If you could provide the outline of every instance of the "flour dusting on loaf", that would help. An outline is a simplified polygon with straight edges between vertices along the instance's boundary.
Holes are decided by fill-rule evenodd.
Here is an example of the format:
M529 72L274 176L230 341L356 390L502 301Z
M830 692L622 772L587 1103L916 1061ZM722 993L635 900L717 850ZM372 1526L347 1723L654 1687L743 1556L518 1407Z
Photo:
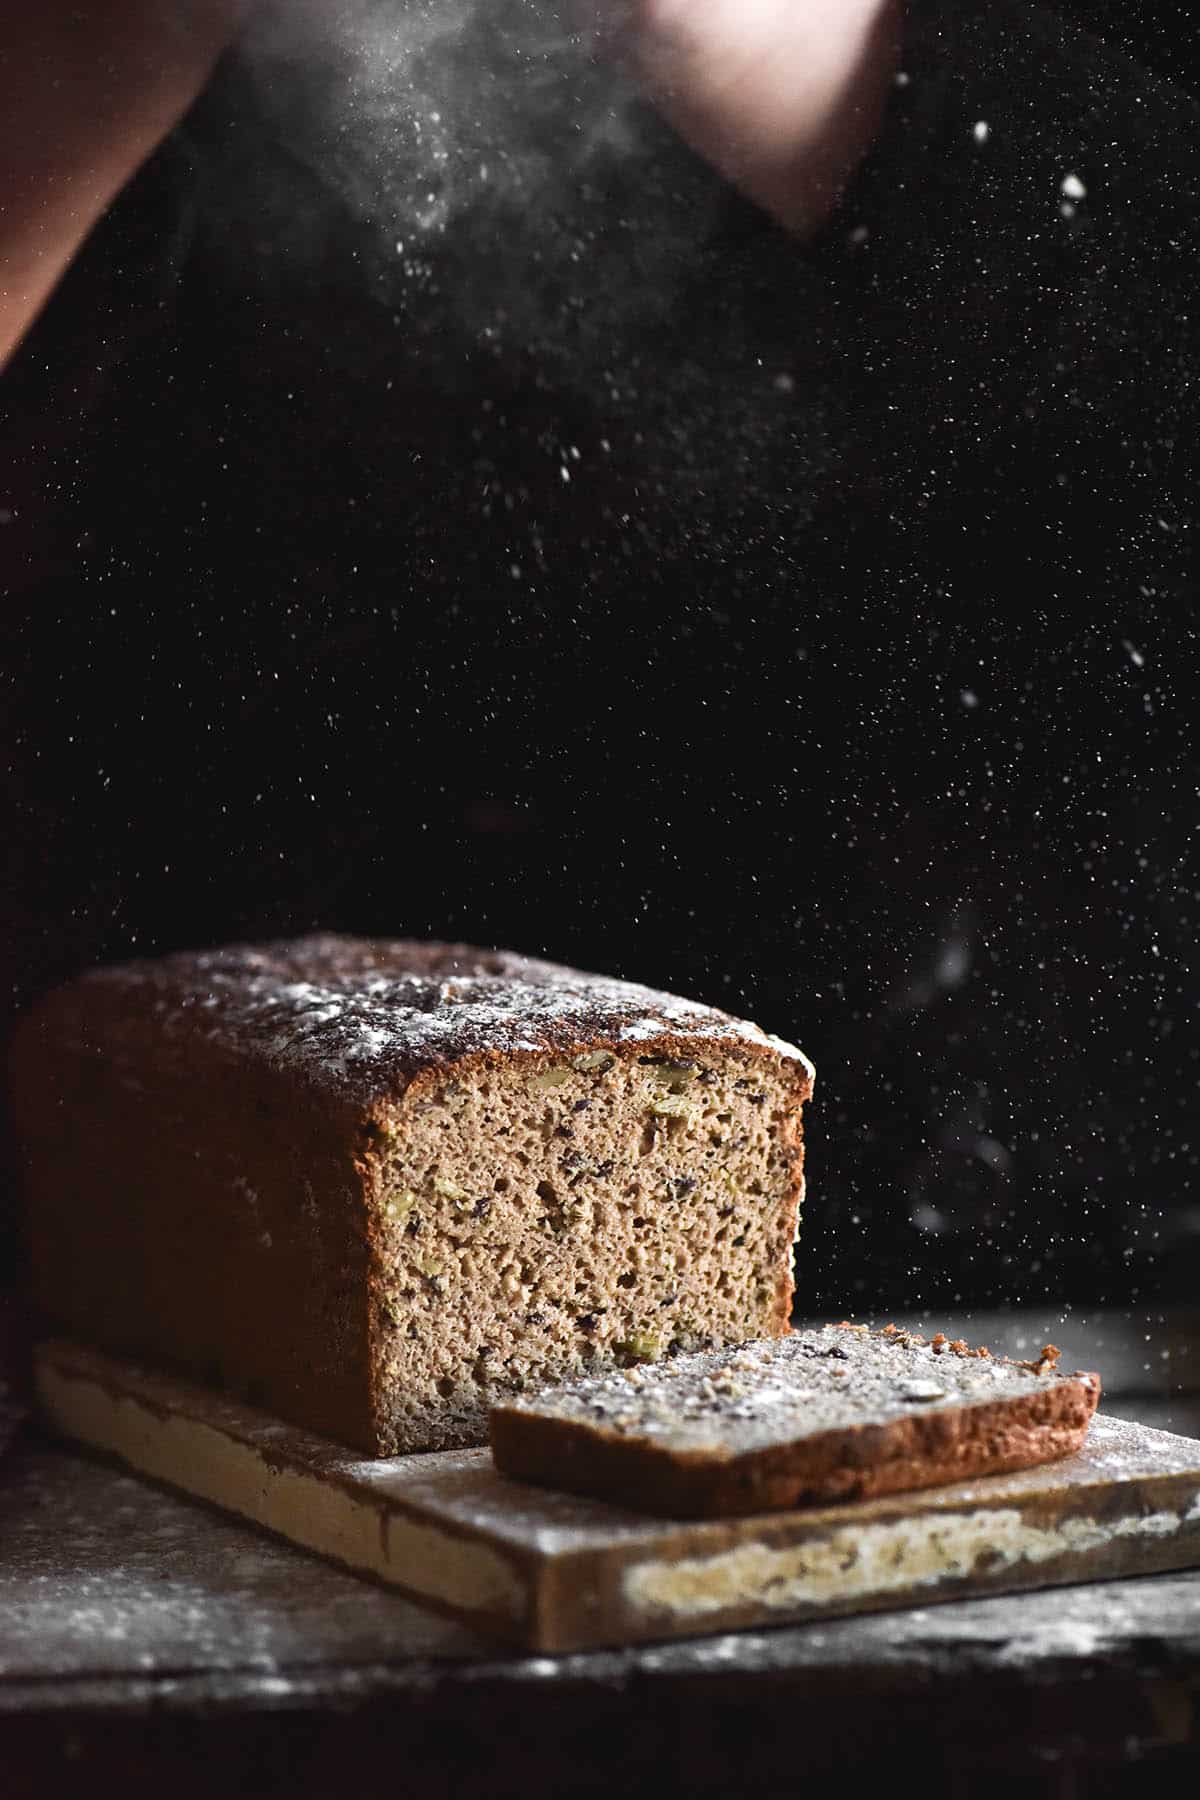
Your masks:
M328 936L180 955L97 971L46 998L18 1034L14 1070L38 1292L49 1323L106 1349L158 1360L332 1437L378 1454L483 1442L488 1401L567 1377L786 1331L792 1292L791 1257L803 1187L801 1110L812 1089L812 1067L799 1051L746 1022L686 999L498 950Z
M137 1000L138 1019L151 1014L165 1033L204 1037L291 1067L311 1081L335 1082L364 1097L372 1090L385 1097L399 1080L466 1056L570 1049L586 1038L630 1044L678 1031L697 1038L765 1046L813 1071L802 1051L749 1022L672 994L514 954L458 944L353 939L319 933L302 939L166 957L96 971L87 980Z

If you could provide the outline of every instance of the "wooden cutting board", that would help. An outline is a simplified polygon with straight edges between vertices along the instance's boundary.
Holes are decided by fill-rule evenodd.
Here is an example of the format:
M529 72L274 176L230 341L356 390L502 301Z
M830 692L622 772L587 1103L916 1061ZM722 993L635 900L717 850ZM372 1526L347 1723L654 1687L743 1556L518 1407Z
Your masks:
M1082 1453L1039 1469L864 1502L715 1522L664 1521L512 1482L496 1474L486 1449L371 1461L195 1386L159 1376L61 1340L40 1347L35 1371L43 1412L54 1429L168 1485L223 1508L510 1642L542 1651L566 1651L918 1605L970 1595L1154 1573L1200 1565L1200 1442L1097 1415Z

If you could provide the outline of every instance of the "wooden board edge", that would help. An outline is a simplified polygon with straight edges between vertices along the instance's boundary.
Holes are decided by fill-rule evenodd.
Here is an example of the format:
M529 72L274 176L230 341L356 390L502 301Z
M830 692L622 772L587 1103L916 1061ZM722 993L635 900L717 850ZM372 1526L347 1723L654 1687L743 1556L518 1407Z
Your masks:
M453 1523L432 1521L426 1508L408 1507L393 1495L355 1496L342 1484L323 1482L315 1472L269 1458L253 1443L192 1414L173 1415L129 1389L120 1391L80 1364L75 1346L52 1341L34 1350L34 1383L43 1421L68 1441L85 1446L168 1489L256 1527L280 1541L318 1555L361 1577L503 1642L533 1649L539 1561L515 1548L508 1556L491 1541L464 1532Z
M696 1557L674 1555L669 1545L649 1559L641 1546L620 1547L600 1558L588 1550L556 1558L541 1584L542 1648L555 1653L803 1623L1007 1593L1200 1568L1200 1469L1131 1479L1086 1491L1090 1510L1081 1512L1079 1490L1060 1490L1014 1502L984 1498L960 1506L831 1527L826 1514L807 1536L776 1544L746 1542ZM576 1628L560 1623L583 1609L585 1624ZM858 1588L845 1581L858 1568ZM570 1595L571 1607L554 1600Z
M655 1546L635 1540L597 1549L541 1551L468 1526L391 1492L374 1492L264 1449L238 1408L216 1424L203 1411L215 1398L181 1384L149 1377L67 1341L50 1341L35 1354L35 1378L45 1414L57 1430L168 1488L234 1516L500 1641L528 1652L556 1654L787 1625L1073 1583L1166 1572L1200 1565L1200 1445L1195 1468L1015 1497L987 1495L957 1502L944 1490L918 1512L899 1511L895 1495L882 1517L838 1519L825 1508L808 1522L791 1515L763 1515L762 1538L689 1552L682 1523ZM236 1463L235 1499L228 1494L229 1457ZM846 1592L846 1575L859 1569L857 1591Z

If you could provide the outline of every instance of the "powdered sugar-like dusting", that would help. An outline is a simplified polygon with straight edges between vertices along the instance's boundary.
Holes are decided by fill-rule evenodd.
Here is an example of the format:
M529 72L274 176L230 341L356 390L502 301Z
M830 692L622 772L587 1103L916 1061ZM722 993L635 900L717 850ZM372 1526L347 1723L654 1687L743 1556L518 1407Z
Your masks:
M811 1083L813 1070L801 1051L750 1023L690 1000L630 983L508 953L458 945L350 938L324 934L291 941L187 954L97 971L80 983L79 992L123 990L127 1011L152 1020L166 1038L212 1039L238 1054L269 1061L366 1100L393 1094L422 1069L449 1065L467 1056L517 1053L568 1053L582 1044L619 1048L678 1038L764 1050L800 1065Z

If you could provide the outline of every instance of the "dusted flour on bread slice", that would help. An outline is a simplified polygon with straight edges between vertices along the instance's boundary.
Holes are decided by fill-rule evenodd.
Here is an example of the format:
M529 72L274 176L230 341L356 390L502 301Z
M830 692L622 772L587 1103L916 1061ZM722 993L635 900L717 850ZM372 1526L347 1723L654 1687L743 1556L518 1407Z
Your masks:
M663 993L510 955L467 947L325 937L140 962L95 972L50 996L21 1027L15 1053L17 1115L26 1154L29 1226L37 1293L49 1324L105 1349L160 1362L334 1438L379 1455L484 1442L488 1401L572 1375L785 1331L792 1297L791 1255L802 1189L801 1109L812 1088L812 1068L796 1049L720 1012Z
M494 1461L503 1473L667 1516L716 1517L883 1494L1023 1468L1070 1454L1081 1446L1100 1393L1098 1375L1059 1375L1050 1347L1036 1365L1000 1360L958 1342L843 1324L801 1331L788 1338L680 1357L668 1365L577 1382L524 1401L501 1404L491 1416Z

